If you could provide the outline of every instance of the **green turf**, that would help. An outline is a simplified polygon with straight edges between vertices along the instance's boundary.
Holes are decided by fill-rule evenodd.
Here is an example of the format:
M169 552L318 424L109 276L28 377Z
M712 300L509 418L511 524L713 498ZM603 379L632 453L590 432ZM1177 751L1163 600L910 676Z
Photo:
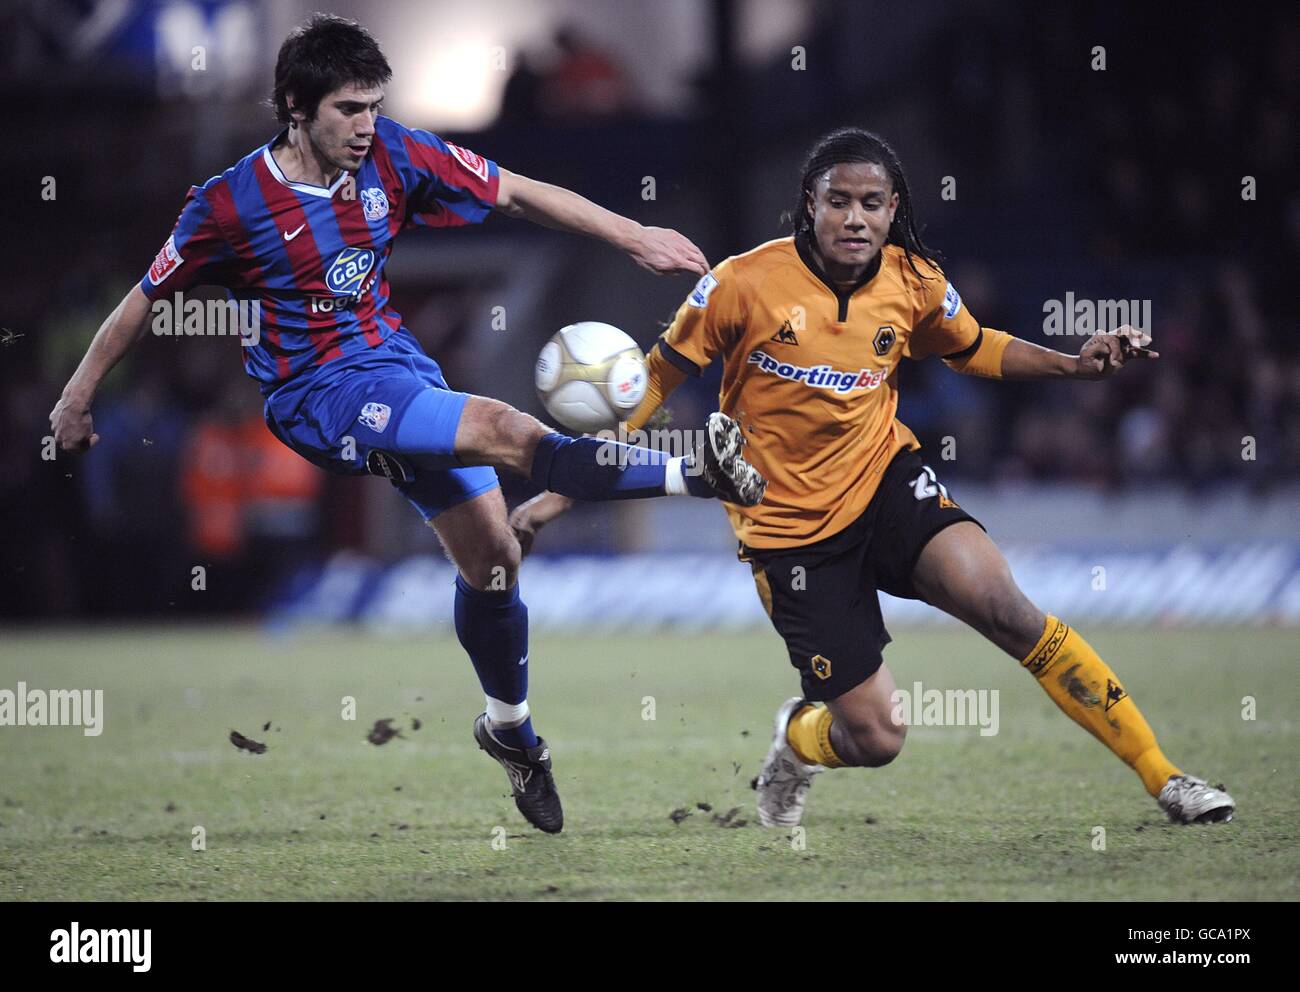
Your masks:
M834 771L818 778L811 793L803 851L785 833L756 826L749 783L768 744L772 711L796 686L779 641L769 630L742 637L707 635L541 637L532 644L533 709L553 748L568 823L561 837L542 836L523 823L508 797L504 774L474 747L468 730L482 697L454 638L395 639L350 632L275 638L246 627L0 635L0 687L104 688L105 732L93 739L74 728L0 728L0 899L917 899L1295 899L1300 892L1296 838L1300 692L1294 670L1296 634L1285 631L1088 630L1150 719L1168 755L1194 773L1227 783L1242 807L1231 825L1185 828L1167 824L1132 773L1056 710L1030 677L971 633L900 631L888 659L902 686L1001 689L999 735L981 738L974 728L914 728L900 758L884 769ZM375 719L395 717L404 736L377 747L363 739ZM227 740L231 728L270 745L260 757L236 750ZM697 803L723 814L735 806L740 827L720 827ZM345 694L357 698L356 722L340 718ZM190 849L195 825L206 829L206 851ZM1257 720L1242 720L1244 696L1257 699ZM642 719L645 696L654 696L656 720ZM1093 850L1095 827L1105 827L1106 851ZM505 850L491 844L497 827L505 829ZM669 816L682 807L693 813L678 825Z

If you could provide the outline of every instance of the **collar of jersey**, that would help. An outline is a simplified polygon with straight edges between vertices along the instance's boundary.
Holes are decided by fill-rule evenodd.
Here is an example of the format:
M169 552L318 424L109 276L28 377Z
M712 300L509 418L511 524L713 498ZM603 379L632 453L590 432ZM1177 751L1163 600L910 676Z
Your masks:
M878 251L873 262L856 282L846 289L840 288L828 278L813 252L809 234L805 231L795 236L794 240L798 256L808 270L834 294L838 300L845 300L873 279L881 270L883 258L883 251Z
M288 133L286 128L263 148L263 160L274 178L283 185L297 192L324 198L331 199L336 191L345 183L349 173L345 170L341 170L339 176L331 186L327 187L307 183L288 180L275 160L270 149Z

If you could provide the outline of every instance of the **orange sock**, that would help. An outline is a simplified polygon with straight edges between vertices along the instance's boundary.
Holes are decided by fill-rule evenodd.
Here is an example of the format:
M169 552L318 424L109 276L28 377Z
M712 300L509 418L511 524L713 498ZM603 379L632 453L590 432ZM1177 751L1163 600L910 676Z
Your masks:
M795 753L805 764L832 767L842 767L846 764L833 750L830 740L830 729L833 719L829 708L807 705L792 716L787 727L787 739Z
M1161 752L1152 730L1113 672L1081 636L1058 619L1049 615L1041 639L1022 662L1057 705L1073 720L1086 729L1137 772L1150 795L1157 795L1170 776L1181 773Z

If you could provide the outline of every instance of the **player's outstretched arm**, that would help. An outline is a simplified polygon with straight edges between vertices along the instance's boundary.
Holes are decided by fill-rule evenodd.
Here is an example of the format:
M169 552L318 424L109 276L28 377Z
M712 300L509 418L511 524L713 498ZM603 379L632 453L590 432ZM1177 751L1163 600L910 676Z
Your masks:
M51 429L59 449L78 452L86 451L100 439L93 429L90 407L97 389L108 373L145 332L150 312L150 302L137 284L104 322L95 335L85 355L50 414Z
M567 189L528 178L501 168L496 209L510 216L525 219L543 226L598 238L626 252L637 264L658 274L691 273L702 276L710 270L706 258L696 245L675 230L646 226L608 210Z
M1108 377L1123 367L1127 360L1156 359L1159 354L1147 348L1151 340L1149 335L1126 325L1115 331L1095 334L1086 341L1078 356L1072 356L1016 339L1009 343L1002 359L1002 377L1010 379L1030 379L1058 377L1094 380Z
M1122 368L1127 361L1158 358L1158 353L1149 349L1150 335L1126 325L1115 331L1095 334L1086 341L1078 355L1074 356L1037 345L991 329L984 329L979 348L972 353L944 359L950 367L959 372L996 378L1024 380L1054 378L1068 378L1094 380L1106 378Z

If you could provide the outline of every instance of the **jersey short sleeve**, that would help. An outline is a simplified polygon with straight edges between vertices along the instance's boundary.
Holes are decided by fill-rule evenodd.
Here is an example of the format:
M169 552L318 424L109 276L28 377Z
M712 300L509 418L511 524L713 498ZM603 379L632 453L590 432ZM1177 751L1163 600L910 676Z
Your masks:
M446 227L481 223L496 205L499 185L499 170L496 163L465 148L446 141L429 131L409 128L387 118L381 118L380 135L401 178L408 200L406 226Z
M234 253L213 212L210 194L205 188L192 186L172 233L160 250L139 285L144 294L152 301L172 293L206 283L219 282L218 270L234 257Z
M697 374L740 337L747 318L742 284L733 259L727 259L701 278L679 309L662 339L674 352L694 365Z
M927 272L928 278L921 280L921 301L918 314L904 352L909 358L920 359L933 355L947 356L964 351L975 344L980 334L979 322L968 311L955 287L936 269L933 275Z

